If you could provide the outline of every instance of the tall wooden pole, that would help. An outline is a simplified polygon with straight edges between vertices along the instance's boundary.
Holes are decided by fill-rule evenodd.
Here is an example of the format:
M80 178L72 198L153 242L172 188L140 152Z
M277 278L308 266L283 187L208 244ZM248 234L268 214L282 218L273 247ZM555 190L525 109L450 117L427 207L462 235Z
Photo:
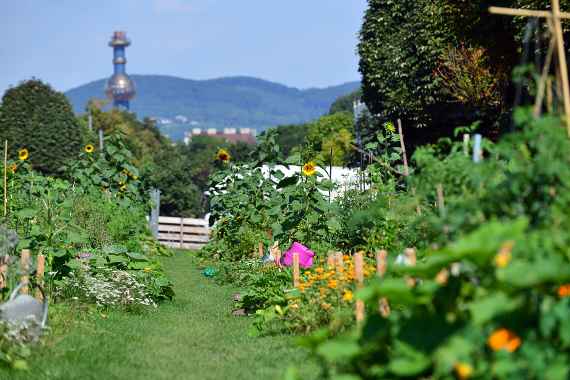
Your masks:
M376 254L377 274L378 278L383 278L386 272L387 268L387 251L381 250ZM386 318L390 315L390 308L388 300L385 298L381 298L379 301L379 311L382 316Z
M404 176L409 176L409 168L407 158L406 150L405 146L404 137L401 119L397 119L398 127L398 132L399 134L402 153L402 157L404 166Z
M298 287L300 282L300 277L299 258L299 253L294 251L293 256L293 285L294 287Z
M45 256L40 254L37 258L37 262L36 281L37 285L43 289L44 285L44 281L45 261ZM43 296L42 292L38 289L36 292L36 299L43 301Z
M21 294L29 294L28 284L29 286L29 268L30 254L30 250L24 249L21 253L21 259L20 266L21 270L20 281L23 285L20 291Z
M560 63L561 81L562 79L565 116L567 131L570 138L570 87L569 82L565 48L561 23L561 14L559 0L552 0L552 8L555 33L556 37L558 57Z
M354 254L354 263L356 284L358 289L362 289L364 281L363 270L364 261L362 252L358 252ZM365 306L363 300L357 300L355 304L355 314L357 323L363 322L365 314Z
M7 140L5 140L4 149L4 216L8 215L7 214L7 168L8 148L8 144Z

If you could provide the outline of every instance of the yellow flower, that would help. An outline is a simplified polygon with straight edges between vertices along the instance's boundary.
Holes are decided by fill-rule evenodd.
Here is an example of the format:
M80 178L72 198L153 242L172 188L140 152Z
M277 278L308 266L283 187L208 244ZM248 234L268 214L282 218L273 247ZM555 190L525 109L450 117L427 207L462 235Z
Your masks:
M23 161L27 160L29 156L29 151L25 148L23 148L18 151L18 156L21 161Z
M502 329L497 330L490 335L487 341L487 343L493 351L506 350L509 352L513 352L516 351L522 342L520 338L513 332L504 328L500 328Z
M332 289L336 289L337 285L337 281L332 279L330 281L329 279L327 286Z
M119 190L123 192L127 190L127 188L126 184L122 184L124 185L120 186Z
M218 151L217 155L217 159L223 162L229 162L231 158L231 157L228 151L222 148Z
M93 153L95 149L95 148L92 144L88 144L84 147L84 151L89 154Z
M512 256L512 250L514 245L514 241L506 241L502 246L499 252L495 257L495 265L499 268L504 268L508 265L511 260Z
M317 267L315 270L316 273L320 274L324 273L324 268L321 267Z
M15 173L17 171L17 167L18 167L16 163L14 163L10 165L9 169L11 173Z
M310 161L304 165L302 169L302 173L306 176L313 176L316 172L316 163L312 161Z
M326 311L330 309L333 306L329 303L322 303L321 306L322 309Z
M388 122L384 124L386 131L393 133L395 133L396 129L394 123L392 122Z
M353 295L352 291L348 290L345 290L343 296L343 300L346 302L351 302L353 299Z
M147 272L147 273L152 271L152 268L148 267L146 267L142 270L145 272Z
M462 380L466 380L470 378L471 377L473 373L473 369L469 364L465 363L455 363L454 368L458 378Z

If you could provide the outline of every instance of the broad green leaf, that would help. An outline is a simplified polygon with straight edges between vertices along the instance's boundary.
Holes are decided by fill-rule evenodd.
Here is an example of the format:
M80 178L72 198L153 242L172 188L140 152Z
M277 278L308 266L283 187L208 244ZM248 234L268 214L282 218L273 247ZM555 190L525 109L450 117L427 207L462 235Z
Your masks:
M349 340L337 338L338 339L327 341L325 342L318 347L317 352L320 356L324 357L327 361L332 362L336 362L346 360L348 360L357 355L360 351L359 345L356 342Z
M513 298L501 292L497 292L486 296L485 298L472 302L469 307L474 323L478 325L482 325L503 314L511 312L517 309L523 304L524 300L520 297Z

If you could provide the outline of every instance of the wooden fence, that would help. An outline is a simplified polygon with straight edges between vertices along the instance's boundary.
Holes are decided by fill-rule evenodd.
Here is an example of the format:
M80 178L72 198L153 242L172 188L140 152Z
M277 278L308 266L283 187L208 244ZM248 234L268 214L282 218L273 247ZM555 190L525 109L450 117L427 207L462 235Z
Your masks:
M160 243L171 248L194 249L201 249L209 240L210 230L207 221L203 219L199 219L172 217L166 217L160 216L158 223L158 239Z

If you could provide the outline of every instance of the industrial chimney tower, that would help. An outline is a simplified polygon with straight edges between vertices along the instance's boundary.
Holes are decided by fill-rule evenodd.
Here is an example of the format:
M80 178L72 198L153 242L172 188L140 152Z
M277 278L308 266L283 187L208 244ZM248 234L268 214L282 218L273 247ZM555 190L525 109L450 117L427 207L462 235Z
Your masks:
M122 109L129 110L130 101L136 94L134 83L126 73L126 62L127 62L125 53L126 49L131 43L126 36L126 32L120 31L115 31L109 44L109 46L113 48L113 57L114 73L107 82L106 91L108 98L112 100L114 107Z

